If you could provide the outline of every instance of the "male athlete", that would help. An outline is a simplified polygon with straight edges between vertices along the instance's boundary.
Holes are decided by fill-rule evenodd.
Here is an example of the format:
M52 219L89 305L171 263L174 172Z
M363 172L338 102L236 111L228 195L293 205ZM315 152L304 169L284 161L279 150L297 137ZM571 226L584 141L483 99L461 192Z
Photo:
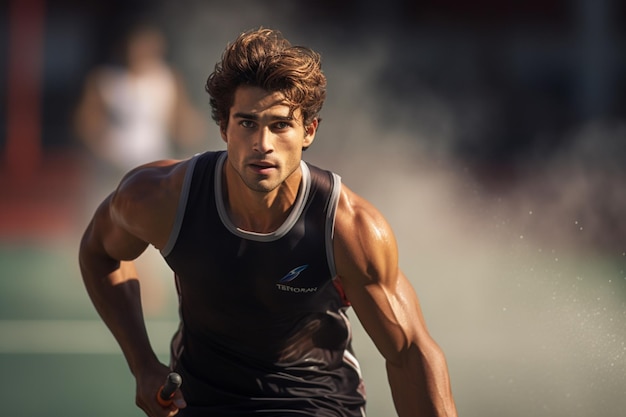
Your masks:
M136 381L136 402L150 417L179 416L365 416L365 393L359 365L351 349L351 329L345 312L350 305L386 361L388 377L396 410L400 417L456 416L444 354L428 333L415 292L399 268L396 241L388 223L374 207L343 185L337 175L301 161L302 153L314 140L327 85L317 53L307 48L293 46L276 31L261 29L243 33L227 49L206 82L214 117L226 146L226 151L206 152L182 161L158 161L132 170L123 178L118 188L99 206L81 241L80 263L85 285L94 305L120 345ZM180 327L172 342L172 360L169 367L159 362L147 336L141 307L139 280L132 263L150 245L157 247L175 274L180 301ZM182 376L183 384L169 407L160 406L156 397L162 383L172 369Z

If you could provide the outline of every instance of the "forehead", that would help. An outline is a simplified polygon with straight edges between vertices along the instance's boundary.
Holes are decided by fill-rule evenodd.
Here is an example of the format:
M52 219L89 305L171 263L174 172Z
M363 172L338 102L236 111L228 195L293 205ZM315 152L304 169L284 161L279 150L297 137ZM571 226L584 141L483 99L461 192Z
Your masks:
M235 92L232 106L230 112L231 116L237 113L252 114L257 115L270 114L285 117L292 116L299 119L300 114L300 108L292 109L283 93L277 91L271 92L255 86L248 86L242 85L237 88Z

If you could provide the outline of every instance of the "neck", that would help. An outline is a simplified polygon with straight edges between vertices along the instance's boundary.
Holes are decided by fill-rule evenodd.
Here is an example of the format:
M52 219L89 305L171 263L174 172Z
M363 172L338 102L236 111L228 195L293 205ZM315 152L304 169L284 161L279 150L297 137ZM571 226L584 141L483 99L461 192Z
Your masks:
M223 197L227 207L229 217L235 226L243 230L259 233L270 233L276 230L284 223L291 212L297 198L302 179L302 173L300 167L277 188L268 192L253 190L246 186L239 176L229 164L225 162L223 171L224 175L222 180L223 186Z
M129 72L134 75L141 75L152 72L156 69L163 68L163 63L156 59L144 59L140 61L130 62L127 67Z

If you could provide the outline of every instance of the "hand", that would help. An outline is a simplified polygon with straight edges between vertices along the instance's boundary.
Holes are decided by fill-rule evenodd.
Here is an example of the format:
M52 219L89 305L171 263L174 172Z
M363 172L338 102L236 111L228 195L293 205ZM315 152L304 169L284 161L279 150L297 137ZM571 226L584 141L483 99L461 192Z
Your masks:
M171 398L172 402L167 406L163 406L158 402L157 397L160 389L163 385L166 378L170 371L167 367L161 365L156 369L150 369L136 376L137 385L136 400L137 406L143 410L149 417L171 417L176 415L180 409L185 407L186 403L181 391L179 389L175 391L173 397Z

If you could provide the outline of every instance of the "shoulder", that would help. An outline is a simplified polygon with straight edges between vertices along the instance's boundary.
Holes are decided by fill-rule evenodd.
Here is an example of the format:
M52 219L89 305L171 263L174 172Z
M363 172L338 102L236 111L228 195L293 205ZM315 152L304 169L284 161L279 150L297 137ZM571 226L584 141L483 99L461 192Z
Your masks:
M346 186L342 184L338 202L336 218L336 229L340 236L356 232L358 234L362 233L367 234L374 233L378 239L385 239L389 233L393 233L387 221L380 211L372 204Z
M186 166L190 160L160 160L137 167L125 174L120 183L116 191L116 195L124 200L138 202L147 201L151 199L163 197L174 190L177 183L184 175Z
M187 169L191 166L190 159L181 161L177 160L165 160L153 162L134 169L125 175L113 195L111 201L111 215L114 221L132 234L158 247L164 243L169 233L176 211L183 183Z
M362 279L378 280L383 277L395 275L395 268L397 268L397 248L394 233L388 222L378 209L368 201L354 192L344 185L340 194L335 221L334 248L338 274L345 280L352 276Z

